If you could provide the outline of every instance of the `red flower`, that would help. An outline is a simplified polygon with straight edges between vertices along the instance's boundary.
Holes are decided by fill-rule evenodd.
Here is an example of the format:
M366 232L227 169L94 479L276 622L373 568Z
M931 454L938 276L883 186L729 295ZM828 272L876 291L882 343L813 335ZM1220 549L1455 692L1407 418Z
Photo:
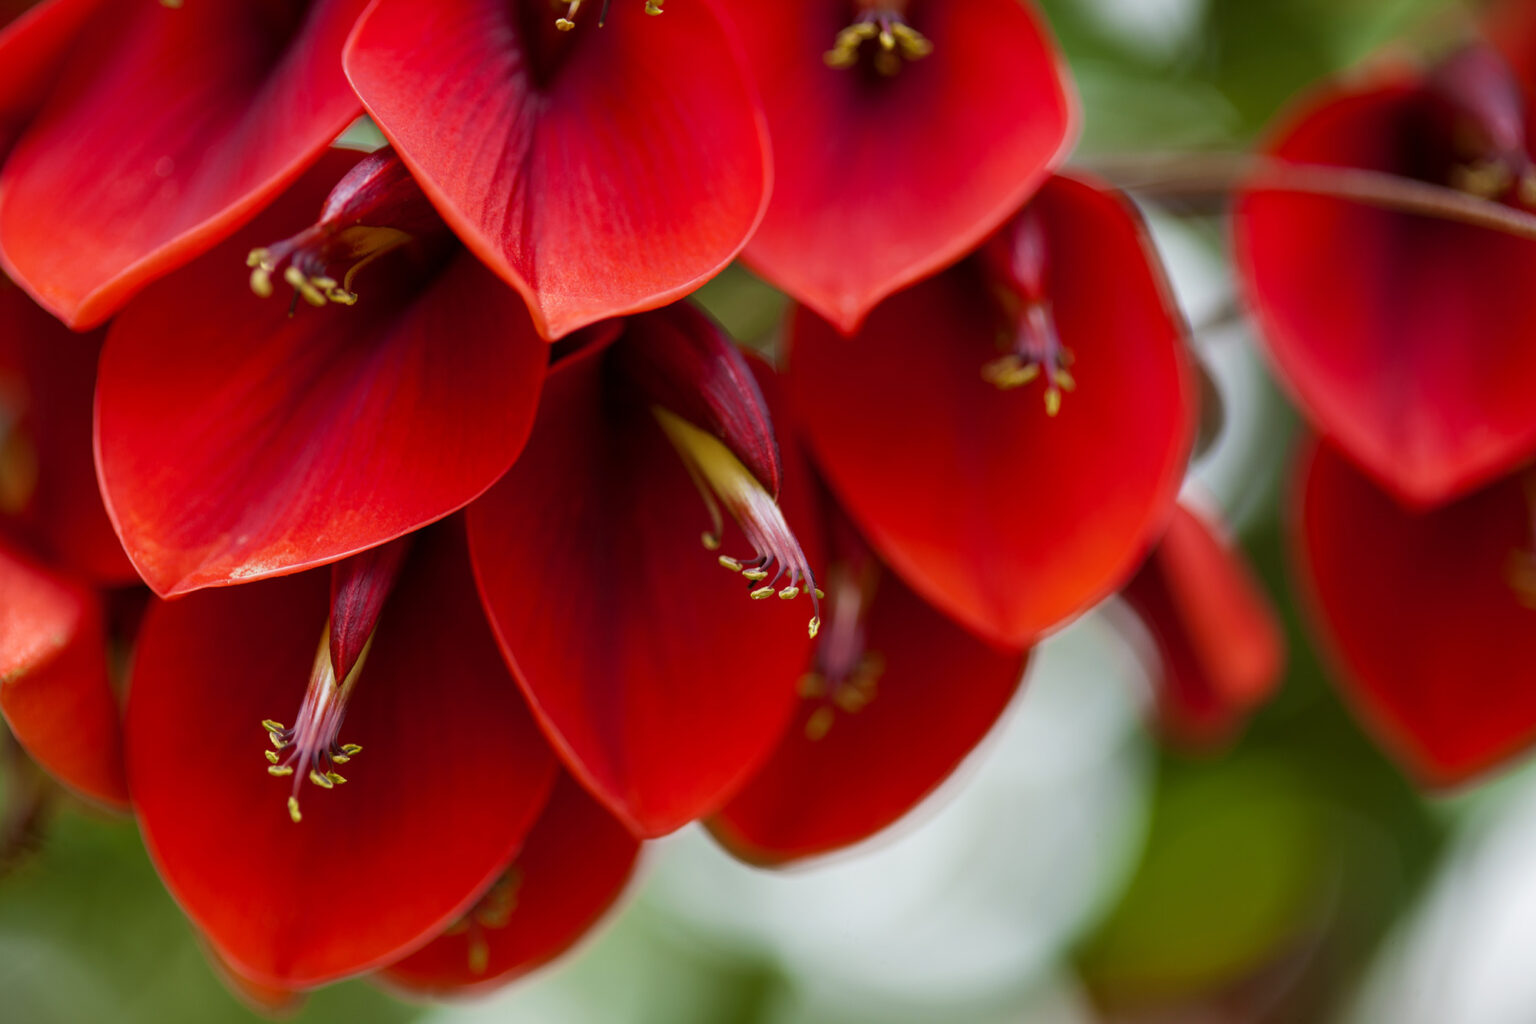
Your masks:
M1340 451L1328 445L1314 445L1298 466L1297 551L1317 630L1333 655L1340 684L1384 745L1418 777L1431 784L1454 783L1483 772L1528 747L1536 737L1536 558L1531 482L1528 476L1509 477L1452 504L1428 512L1404 508L1357 471Z
M1157 650L1149 665L1163 728L1177 741L1201 746L1229 738L1245 715L1271 694L1280 681L1286 652L1275 610L1239 552L1199 512L1181 502L1162 540L1122 593L1151 636Z
M508 474L468 511L469 534L481 592L504 651L542 724L572 773L639 836L661 835L718 808L768 754L795 707L795 686L817 628L814 555L806 556L774 498L781 479L791 521L803 521L804 484L792 460L781 461L764 399L745 359L713 324L684 304L627 320L615 342L590 346L559 363L550 375L530 444ZM708 524L704 545L719 555L700 550L698 525ZM740 528L721 523L721 505Z
M1193 431L1193 386L1181 329L1133 212L1123 200L1074 179L1054 178L979 256L882 304L850 340L803 307L791 320L790 379L798 422L834 493L883 558L925 599L993 642L1019 649L1113 592L1131 576L1171 515Z
M388 153L366 158L324 199L354 155L335 152L242 234L148 290L112 324L102 359L95 425L102 490L122 542L147 583L163 595L279 574L326 563L410 532L465 505L495 481L518 455L530 429L548 355L516 294L457 246ZM252 285L267 293L280 273L307 302L303 309L253 297L237 269L253 260ZM321 222L283 243L267 245L312 221L325 199Z
M1526 282L1536 271L1536 244L1514 235L1453 220L1402 212L1343 198L1271 188L1262 177L1240 197L1236 210L1236 252L1249 305L1258 317L1269 352L1312 424L1403 502L1429 505L1453 499L1503 475L1536 451L1536 350L1528 342L1536 327L1536 309L1526 298ZM1324 88L1283 125L1269 151L1281 161L1362 169L1439 186L1452 199L1482 198L1490 209L1536 210L1536 179L1527 139L1528 115L1517 84L1492 50L1465 49L1428 76L1400 69L1369 84Z
M769 211L744 253L752 268L846 333L853 333L878 301L960 258L1001 225L1039 185L1072 144L1077 119L1058 54L1032 3L1003 0L731 0L730 4L763 99L773 142L775 181Z
M347 46L346 71L370 112L464 243L526 298L539 332L552 339L604 318L654 308L688 294L730 262L756 226L766 201L769 169L759 103L711 0L688 0L662 12L659 1L617 0L603 25L595 4L570 3L561 18L546 0L379 0L368 10Z
M123 583L134 576L113 537L96 491L90 452L89 409L98 339L73 336L0 278L0 713L29 754L61 781L94 800L118 807L126 803L118 704L109 682L103 602L93 583Z
M993 648L933 609L883 566L837 511L829 508L832 519L825 625L801 685L801 707L769 760L711 821L711 830L731 850L749 861L779 864L845 847L894 823L945 780L990 730L1018 689L1028 656Z
M622 892L633 871L640 843L568 776L562 775L514 861L471 911L424 948L386 968L382 977L389 986L417 994L443 996L482 992L509 983L563 953L585 935Z
M143 625L130 683L126 727L130 785L146 844L169 889L232 970L266 988L302 989L384 965L419 947L464 915L512 860L548 795L555 763L503 665L481 614L459 531L453 524L421 535L394 584L390 557L155 604ZM348 635L368 637L361 649L340 642ZM264 730L277 746L263 762ZM327 577L336 581L328 602Z
M99 0L72 41L55 84L0 170L0 266L46 308L78 330L102 323L145 285L227 237L290 184L361 111L340 69L340 48L365 0L321 0L308 4L239 0L171 5L135 0ZM14 110L12 97L36 96L51 60L7 83L12 65L0 62L0 114ZM78 5L59 0L35 16L62 28L85 16ZM36 59L52 51L32 32L24 56ZM9 52L0 38L0 59Z

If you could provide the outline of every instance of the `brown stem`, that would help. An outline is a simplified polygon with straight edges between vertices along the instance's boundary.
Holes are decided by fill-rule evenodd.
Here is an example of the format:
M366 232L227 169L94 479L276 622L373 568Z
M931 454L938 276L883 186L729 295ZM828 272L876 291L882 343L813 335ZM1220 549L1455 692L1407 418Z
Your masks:
M1200 202L1229 195L1237 188L1304 193L1356 201L1376 207L1495 230L1521 238L1536 240L1536 215L1445 186L1368 169L1284 161L1269 157L1225 154L1141 160L1104 161L1094 168L1127 191L1154 201L1168 203Z

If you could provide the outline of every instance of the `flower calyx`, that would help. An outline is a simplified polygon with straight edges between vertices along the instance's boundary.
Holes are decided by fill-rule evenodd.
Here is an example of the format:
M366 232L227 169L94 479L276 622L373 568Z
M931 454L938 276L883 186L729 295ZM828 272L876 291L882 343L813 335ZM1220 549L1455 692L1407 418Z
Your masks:
M294 290L294 304L300 299L317 308L332 303L349 306L359 301L353 286L357 273L383 256L414 243L435 246L448 242L452 236L393 149L386 148L364 157L340 180L325 201L318 222L288 238L250 251L247 257L252 292L263 299L272 296L278 276Z

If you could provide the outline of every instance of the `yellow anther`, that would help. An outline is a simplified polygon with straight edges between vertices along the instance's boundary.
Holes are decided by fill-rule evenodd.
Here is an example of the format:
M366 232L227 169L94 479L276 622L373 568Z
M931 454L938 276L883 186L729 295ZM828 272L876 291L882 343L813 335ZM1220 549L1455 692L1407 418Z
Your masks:
M1045 392L1044 399L1045 408L1048 416L1055 417L1059 413L1061 405L1061 392L1053 386L1048 388Z
M807 720L805 728L805 736L812 741L819 741L827 735L835 720L835 713L831 707L824 705L815 710Z
M274 733L281 732L287 729L285 725L274 720L268 719L262 721L261 725L267 730Z
M800 588L796 586L788 586L778 592L778 596L782 599L786 600L790 600L796 597L800 594Z
M800 697L809 699L823 696L826 691L826 685L824 677L816 672L809 672L802 676L797 683L797 692Z
M712 532L706 531L701 534L701 544L706 550L713 551L718 550L721 544L721 538Z
M768 578L768 572L760 569L754 569L743 572L742 575L749 580L755 582Z
M296 797L290 796L287 803L290 817L294 823L298 823L302 820L302 816L300 812L299 803Z
M563 17L556 20L555 25L558 30L564 32L571 31L575 26L574 21Z
M294 770L291 766L281 765L272 765L267 769L270 775L280 777L284 777L292 775Z
M332 757L333 764L348 764L351 758L345 754L337 754Z
M279 760L279 756L276 750L270 750L265 752L265 755L271 764L277 764Z
M645 7L645 13L652 16L657 16L663 13L663 7L662 9L663 0L647 0Z
M775 592L773 586L764 586L755 590L751 591L749 596L753 599L760 600L773 596Z
M815 639L818 635L821 624L820 616L813 616L808 623L808 631L810 639Z
M933 50L932 42L893 13L877 13L864 17L840 31L834 40L833 47L823 54L824 62L830 67L838 69L851 68L858 63L862 47L867 42L876 41L880 50L873 56L873 67L882 74L890 76L900 71L903 61L913 61L928 56Z
M340 785L346 783L348 779L333 771L331 772L327 772L325 777L334 785Z
M334 784L329 774L323 774L317 769L311 769L308 776L309 780L314 784L325 789L332 789Z
M471 972L476 975L483 975L488 971L490 953L489 944L484 935L477 933L470 942L468 953L468 966Z
M824 591L819 588L814 588L812 592L817 600L824 600L826 596Z
M275 731L269 734L269 739L275 749L280 750L284 749L287 744L280 734Z
M359 745L354 743L347 743L342 746L343 753L349 757L354 756L362 752L363 748Z
M294 266L290 265L284 270L284 280L307 302L313 306L322 307L326 304L326 297L310 280L304 273Z
M739 560L729 556L721 555L718 559L719 564L730 571L739 573L743 571L744 566Z

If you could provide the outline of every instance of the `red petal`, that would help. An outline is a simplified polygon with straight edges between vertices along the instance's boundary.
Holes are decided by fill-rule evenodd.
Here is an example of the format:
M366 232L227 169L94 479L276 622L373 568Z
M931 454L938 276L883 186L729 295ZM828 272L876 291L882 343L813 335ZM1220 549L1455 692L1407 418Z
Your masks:
M366 0L320 0L312 5L274 4L260 0L222 0L178 6L139 2L105 4L76 41L56 91L20 139L0 175L0 266L47 308L77 330L102 323L146 284L205 251L245 222L289 185L360 111L340 69L340 46Z
M1236 253L1248 302L1259 319L1270 355L1313 425L1403 501L1429 505L1452 499L1502 475L1536 451L1536 408L1528 399L1536 385L1536 308L1525 299L1526 283L1536 271L1536 244L1501 232L1371 207L1339 199L1275 191L1247 191L1239 200L1236 216ZM1314 97L1282 130L1271 151L1286 160L1367 168L1409 176L1424 159L1424 96L1415 78L1366 89L1329 89Z
M1527 483L1511 477L1453 504L1426 513L1407 510L1357 472L1336 449L1319 445L1299 466L1298 552L1315 624L1333 654L1341 686L1385 746L1415 774L1431 784L1453 783L1480 773L1528 747L1536 738L1536 614L1511 575L1531 555L1532 516Z
M71 44L82 26L100 4L102 0L46 0L31 7L25 1L19 5L23 10L12 20L11 3L0 9L0 162L14 139L45 100Z
M524 295L542 334L553 339L597 320L663 305L692 291L730 262L751 234L765 205L769 171L758 100L737 59L736 46L706 0L679 3L657 18L644 18L639 0L618 0L601 30L589 10L569 37L566 59L543 85L535 68L550 42L556 10L539 0L439 0L378 0L362 20L347 47L346 70L370 112L454 230L476 254Z
M108 508L132 560L150 585L165 596L324 564L412 531L465 505L498 478L515 459L530 430L547 354L516 295L463 251L434 276L403 277L410 261L375 263L356 306L305 307L289 318L287 303L253 297L240 272L248 250L310 221L346 157L338 153L249 230L144 294L114 322L103 354L97 406L98 462Z
M503 926L485 925L471 917L468 929L439 937L416 953L385 969L384 976L392 985L414 993L440 997L480 993L506 984L564 953L588 932L620 895L632 874L640 843L568 776L562 776L524 845L510 867L514 910ZM484 966L475 970L475 942L483 942Z
M292 823L284 805L290 783L264 772L262 720L298 708L327 617L327 573L313 573L202 594L152 608L140 636L129 697L127 722L129 775L147 846L172 894L233 968L263 986L299 989L378 967L412 950L460 916L513 855L544 801L553 778L553 759L512 684L481 617L460 541L443 533L419 541L385 614L347 712L341 736L362 746L343 788L305 793L302 822Z
M1279 683L1284 665L1284 642L1274 608L1239 552L1199 515L1181 503L1157 548L1123 593L1143 621L1158 648L1159 664L1155 667L1157 696L1164 723L1175 738L1198 744L1218 741L1230 735L1246 713L1269 696Z
M639 836L661 835L716 809L769 752L794 708L795 684L809 649L805 600L755 602L699 543L699 529L708 525L707 514L683 464L640 397L610 371L603 353L589 349L552 371L529 447L506 477L468 511L471 545L482 594L505 653L542 723L574 774ZM746 545L731 527L722 550L734 554ZM785 497L805 500L790 476Z
M957 260L1003 223L1034 192L1071 145L1077 119L1061 61L1034 5L1012 0L913 3L910 22L933 43L933 52L886 79L866 68L829 69L823 58L856 6L839 0L734 0L732 9L764 100L773 141L775 180L769 211L746 251L747 261L761 274L849 334L883 298Z
M24 293L0 280L0 409L15 419L8 432L0 427L0 511L47 561L104 584L136 582L138 578L111 526L98 492L91 438L92 406L100 336L81 337L71 333L29 300Z
M113 806L126 806L128 797L123 768L120 711L108 678L101 605L91 590L42 568L0 541L0 712L29 755L57 778L88 797Z
M731 850L751 861L778 864L844 847L874 834L899 819L948 777L992 727L1018 688L1027 657L993 649L926 604L890 572L882 572L869 613L866 649L884 660L874 699L855 713L838 713L829 731L816 740L807 735L810 719L823 702L807 699L770 760L712 821L711 828ZM836 619L828 618L822 643L837 629Z
M1194 389L1181 334L1135 218L1122 200L1069 178L1049 181L1031 207L1042 216L1052 265L1048 297L1078 385L1054 418L1047 415L1037 386L1004 393L983 379L981 369L997 355L994 303L972 262L899 294L876 309L858 335L847 339L803 308L793 319L790 380L806 438L843 504L884 558L925 598L991 640L1019 649L1117 589L1133 572L1170 516L1192 438Z

